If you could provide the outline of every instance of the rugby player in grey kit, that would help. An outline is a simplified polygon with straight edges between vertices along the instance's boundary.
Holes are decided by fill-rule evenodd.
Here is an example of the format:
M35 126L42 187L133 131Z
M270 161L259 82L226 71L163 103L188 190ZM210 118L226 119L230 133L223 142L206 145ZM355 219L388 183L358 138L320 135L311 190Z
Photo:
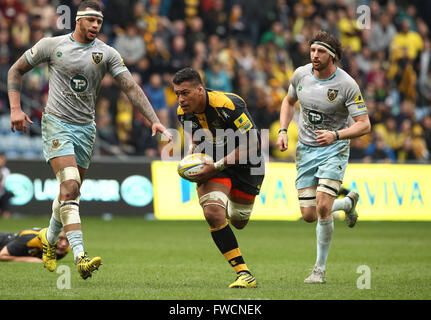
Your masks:
M17 60L8 73L8 92L11 109L11 130L26 131L27 123L32 123L29 117L21 110L20 93L23 75L37 65L44 62L48 63L49 71L49 95L42 119L43 152L46 160L51 166L60 185L60 191L52 206L52 216L48 228L42 229L39 235L43 246L43 265L51 272L56 269L56 259L55 254L58 235L63 227L69 241L79 273L83 279L90 277L93 271L98 269L102 261L100 257L89 258L85 252L79 210L80 187L90 163L93 146L96 136L95 119L95 105L101 82L107 71L114 77L131 102L151 123L153 136L159 131L170 141L172 137L160 122L147 98L140 87L136 83L116 50L96 38L101 28L103 20L103 13L97 2L85 1L79 5L76 17L76 26L74 32L66 35L42 39Z
M336 61L341 57L341 46L339 41L329 33L320 30L310 41L310 63L295 70L286 96L282 102L280 114L280 127L277 145L282 152L288 149L287 130L293 116L296 100L300 105L300 110L298 128L299 138L296 151L296 162L297 172L296 187L298 191L300 210L305 221L310 222L316 221L317 254L316 263L310 276L305 279L305 283L325 283L325 267L334 230L332 211L345 210L347 226L353 227L357 220L357 214L355 209L359 196L356 192L350 191L344 199L336 199L341 185L348 162L349 154L349 139L366 134L371 130L366 106L359 87L354 79L336 65ZM353 124L349 127L348 122L350 116L353 120Z

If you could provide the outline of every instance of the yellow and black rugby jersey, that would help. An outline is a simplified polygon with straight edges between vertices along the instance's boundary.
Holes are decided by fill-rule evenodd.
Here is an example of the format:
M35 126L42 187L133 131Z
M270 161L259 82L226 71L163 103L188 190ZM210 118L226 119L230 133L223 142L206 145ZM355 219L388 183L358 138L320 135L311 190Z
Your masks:
M37 236L40 229L28 229L22 231L15 235L15 237L10 239L10 240L6 245L10 255L15 256L32 256L42 258L42 246L41 242Z
M27 229L13 235L8 232L9 236L6 238L8 243L4 243L7 247L9 254L13 256L31 256L35 257L42 258L42 246L41 242L37 236L41 228L36 228L32 229ZM64 257L64 255L57 255L57 259L60 259ZM70 249L68 248L66 254Z
M248 144L249 133L253 130L256 131L259 142L256 149L259 158L259 162L253 161L247 161L247 165L260 165L261 158L260 145L260 133L246 107L246 102L239 96L235 94L206 89L206 109L201 113L185 114L180 106L178 106L177 113L178 118L185 131L193 133L193 141L199 145L199 151L212 156L215 161L219 160L231 152L240 145L240 136L244 136Z

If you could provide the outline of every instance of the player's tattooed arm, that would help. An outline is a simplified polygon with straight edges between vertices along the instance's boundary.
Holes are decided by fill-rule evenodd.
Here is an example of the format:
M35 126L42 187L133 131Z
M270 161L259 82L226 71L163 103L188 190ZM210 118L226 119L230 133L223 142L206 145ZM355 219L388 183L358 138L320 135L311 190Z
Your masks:
M12 66L9 70L8 73L7 83L8 87L8 91L14 91L21 92L22 80L24 74L29 71L33 68L27 61L24 55L22 55Z
M152 124L160 122L152 106L143 91L135 81L129 71L124 71L115 77L122 91L126 94L133 106L137 108Z
M8 93L10 108L11 131L15 133L15 129L19 131L24 131L24 134L27 130L27 123L33 123L26 113L23 112L21 108L20 96L22 83L22 79L24 74L33 68L27 61L23 54L12 66L9 70L7 79L8 87Z

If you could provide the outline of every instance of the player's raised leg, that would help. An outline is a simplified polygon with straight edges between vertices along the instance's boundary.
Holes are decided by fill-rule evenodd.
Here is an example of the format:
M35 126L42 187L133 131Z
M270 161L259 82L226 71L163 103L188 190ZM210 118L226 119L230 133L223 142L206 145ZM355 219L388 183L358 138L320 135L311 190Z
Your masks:
M234 269L237 274L236 280L228 287L233 288L250 288L257 287L257 283L255 278L250 272L243 258L239 248L237 240L226 219L226 206L228 199L229 189L226 185L216 182L208 181L198 186L198 194L205 217L210 227L211 235L215 244L228 262Z
M233 226L238 229L242 229L248 224L250 217L254 204L255 199L255 195L250 195L240 190L236 189L232 189L229 195L229 198L227 206L227 214L226 216L230 221Z
M345 206L346 209L344 209L345 213L345 219L346 223L350 228L354 227L357 221L358 217L357 211L356 210L356 206L358 202L359 198L359 194L353 191L350 191L346 196L346 197L342 199L338 199L334 201L334 205L337 200L344 200L348 203Z
M335 199L331 211L332 213L336 211L343 210L345 213L345 220L347 225L351 228L355 226L358 216L356 209L355 209L359 198L359 194L351 190L344 198L340 199ZM304 221L309 222L313 222L317 220L316 201L316 186L310 188L306 188L298 190L298 194L301 213Z

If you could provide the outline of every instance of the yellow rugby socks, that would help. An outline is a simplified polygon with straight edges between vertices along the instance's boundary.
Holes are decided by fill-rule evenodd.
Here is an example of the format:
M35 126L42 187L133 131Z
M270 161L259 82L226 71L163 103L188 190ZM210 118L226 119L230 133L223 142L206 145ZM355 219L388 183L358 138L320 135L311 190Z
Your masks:
M213 240L220 251L229 263L234 269L236 273L244 272L244 271L249 273L249 271L240 252L236 238L232 230L227 222L225 224L217 228L210 229Z

